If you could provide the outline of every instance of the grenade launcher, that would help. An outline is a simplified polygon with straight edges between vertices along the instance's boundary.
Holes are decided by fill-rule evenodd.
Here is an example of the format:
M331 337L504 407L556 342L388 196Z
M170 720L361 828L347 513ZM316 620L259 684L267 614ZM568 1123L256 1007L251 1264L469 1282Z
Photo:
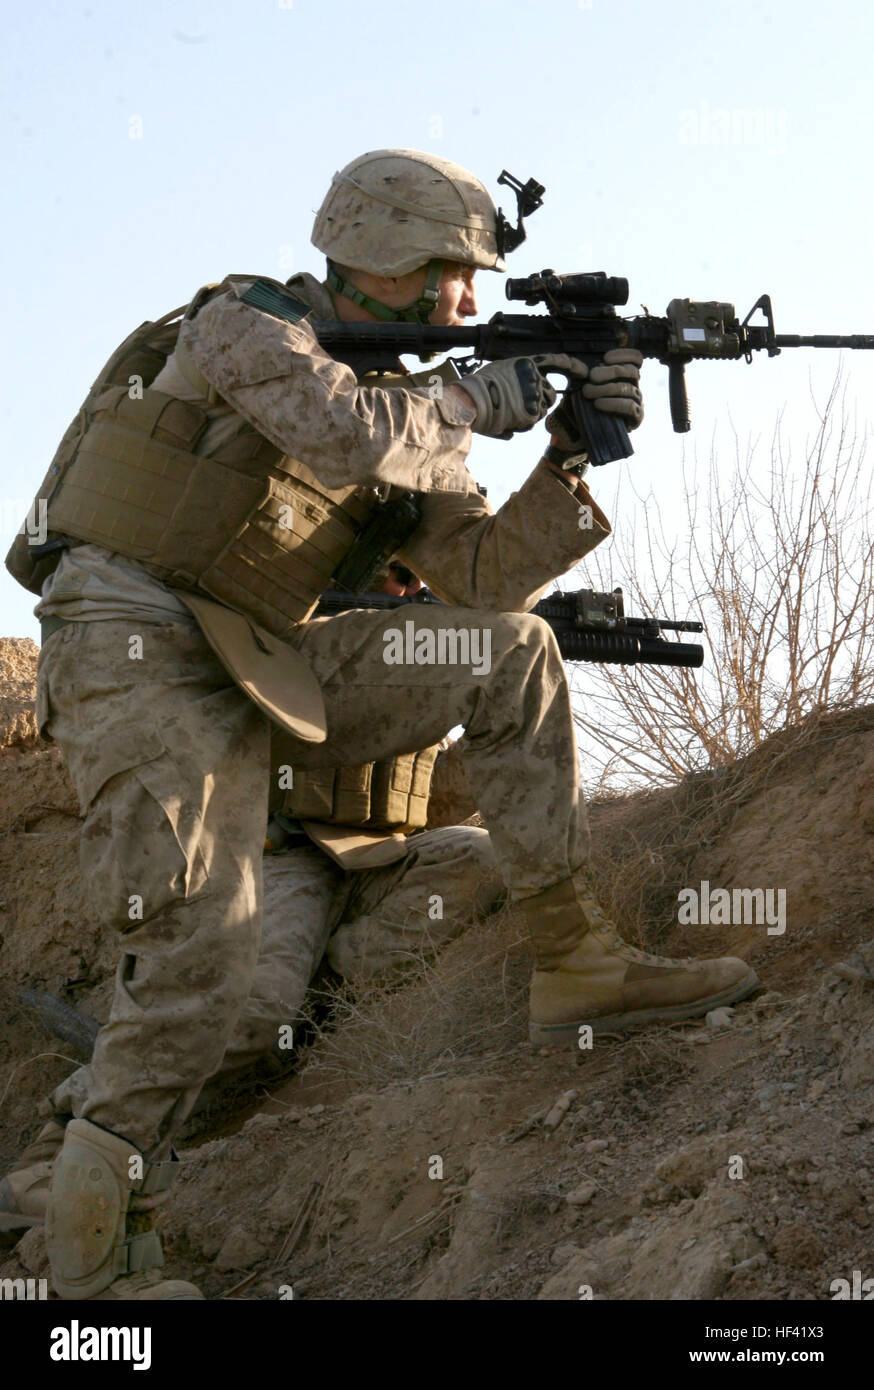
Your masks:
M662 631L701 632L703 628L700 622L625 617L622 590L618 588L608 594L587 589L565 593L557 592L538 602L531 611L546 621L556 636L561 654L564 660L618 664L641 664L692 667L703 665L703 648L699 644L671 641L663 638ZM342 591L327 591L322 594L315 616L329 616L362 608L388 610L424 604L440 604L440 600L425 588L408 597L393 596L383 592L352 594Z

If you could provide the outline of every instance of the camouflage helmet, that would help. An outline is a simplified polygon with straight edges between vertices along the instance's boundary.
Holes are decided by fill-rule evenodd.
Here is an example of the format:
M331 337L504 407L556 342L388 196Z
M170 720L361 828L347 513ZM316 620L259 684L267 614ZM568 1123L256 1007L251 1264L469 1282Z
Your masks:
M335 174L330 188L317 214L311 240L335 264L384 276L401 276L439 258L486 269L505 270L505 263L497 248L497 210L485 186L463 167L438 156L410 149L382 149L361 155Z

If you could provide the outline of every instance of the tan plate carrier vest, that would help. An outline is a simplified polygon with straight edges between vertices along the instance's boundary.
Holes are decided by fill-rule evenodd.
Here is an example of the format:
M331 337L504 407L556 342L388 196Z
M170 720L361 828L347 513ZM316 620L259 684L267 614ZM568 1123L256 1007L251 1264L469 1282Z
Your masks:
M113 353L63 438L33 506L46 501L48 532L94 543L135 560L169 586L199 591L248 615L275 636L286 639L307 618L378 501L374 489L357 486L328 491L304 464L287 456L238 414L234 434L206 457L194 452L216 411L229 418L225 404L193 404L150 388L176 344L182 312L179 308L157 322L143 324ZM59 555L33 557L26 535L17 535L6 564L18 581L37 594ZM192 317L223 285L200 290L185 314ZM284 286L275 285L299 311L307 311Z
M201 592L248 615L278 638L287 638L314 610L319 597L378 502L373 488L326 489L304 464L287 456L238 414L234 434L207 456L193 452L217 410L227 417L227 407L205 395L201 406L150 388L175 347L182 316L191 317L229 282L203 288L189 305L138 327L112 354L63 437L31 510L45 500L49 537L68 537L96 544L133 559L168 586ZM296 818L407 831L424 826L436 747L379 764L319 772L296 772L285 808ZM23 586L37 594L59 560L60 549L38 558L24 533L17 535L6 559L7 568ZM298 320L307 309L279 282L267 282L290 301L290 317Z

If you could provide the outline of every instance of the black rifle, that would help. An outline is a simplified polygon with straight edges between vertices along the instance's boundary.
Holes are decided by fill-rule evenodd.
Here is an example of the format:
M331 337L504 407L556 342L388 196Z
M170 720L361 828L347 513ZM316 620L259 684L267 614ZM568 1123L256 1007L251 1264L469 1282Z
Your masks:
M661 631L703 632L703 625L699 622L625 616L622 589L617 587L611 594L587 589L566 593L558 592L538 602L531 611L546 620L556 637L564 660L620 664L647 664L699 668L703 663L702 645L665 640ZM425 604L440 604L441 600L424 588L414 595L402 597L381 592L356 595L332 589L323 593L314 616L330 616L359 609L387 610Z
M359 370L396 369L398 355L412 353L425 360L454 348L469 348L470 356L458 363L463 372L472 370L474 362L546 353L564 353L595 366L610 348L629 347L668 366L671 416L675 432L688 432L690 423L684 371L687 362L696 358L752 361L753 352L764 350L772 357L787 347L874 349L874 335L777 335L769 295L763 294L741 322L730 303L672 299L663 318L648 313L621 319L615 308L628 303L628 280L598 272L559 275L547 270L519 279L509 279L506 285L507 299L546 305L548 314L495 314L488 322L471 326L435 327L412 324L311 322L321 344L336 358ZM580 383L569 388L565 396L588 443L589 460L596 466L634 453L623 421L598 410L581 393ZM514 188L519 206L518 228L513 230L501 213L498 223L508 250L525 238L521 219L540 205L543 186L530 179L524 186L504 171L498 181ZM761 309L766 323L751 325L750 320Z

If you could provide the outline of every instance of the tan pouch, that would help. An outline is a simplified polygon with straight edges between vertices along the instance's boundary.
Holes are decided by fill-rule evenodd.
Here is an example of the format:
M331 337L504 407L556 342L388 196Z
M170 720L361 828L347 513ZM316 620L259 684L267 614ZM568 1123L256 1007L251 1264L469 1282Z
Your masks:
M302 770L294 769L292 786L286 794L282 811L291 818L374 830L406 833L425 827L431 779L440 745L435 745L421 751L370 764L332 769Z

